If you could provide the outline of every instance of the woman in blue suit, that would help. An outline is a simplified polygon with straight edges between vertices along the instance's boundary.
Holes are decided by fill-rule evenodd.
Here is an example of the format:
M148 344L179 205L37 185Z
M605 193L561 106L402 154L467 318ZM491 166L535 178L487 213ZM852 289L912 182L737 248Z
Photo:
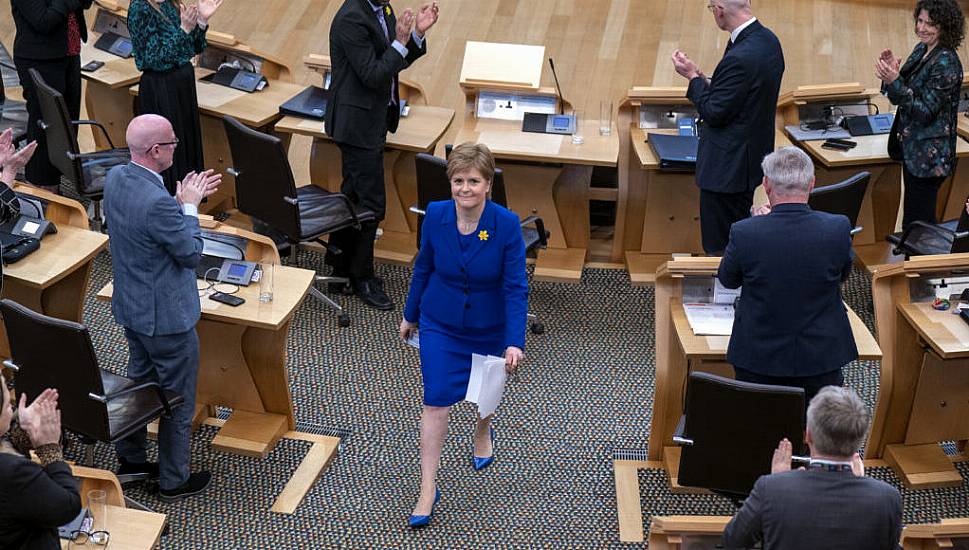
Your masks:
M420 356L424 391L420 438L422 479L419 499L409 520L410 527L427 526L440 494L435 484L444 440L447 433L449 407L465 398L470 374L472 353L504 356L507 372L514 372L523 357L527 311L527 285L524 244L518 216L487 199L495 169L494 160L486 145L465 143L454 148L449 158L447 171L451 184L452 200L429 203L423 223L420 248L400 329L400 336L406 340L419 324ZM480 471L494 460L495 432L489 418L478 418L474 434L471 465Z

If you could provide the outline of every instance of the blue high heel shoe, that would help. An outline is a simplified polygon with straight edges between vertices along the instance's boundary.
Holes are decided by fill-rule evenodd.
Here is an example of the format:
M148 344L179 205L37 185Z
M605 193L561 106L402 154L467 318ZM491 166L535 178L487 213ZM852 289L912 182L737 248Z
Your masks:
M431 517L433 516L434 510L441 496L439 489L436 489L434 501L429 515L410 515L408 519L409 528L420 528L429 525Z
M478 471L482 470L494 462L495 458L495 453L496 433L493 427L489 428L492 445L492 455L484 458L478 457L473 455L474 444L472 440L472 462L474 470Z

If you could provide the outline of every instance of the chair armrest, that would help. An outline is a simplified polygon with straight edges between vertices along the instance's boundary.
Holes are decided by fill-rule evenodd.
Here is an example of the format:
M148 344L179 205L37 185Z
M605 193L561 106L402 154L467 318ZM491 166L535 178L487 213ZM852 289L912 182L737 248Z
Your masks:
M853 236L862 232L863 228L862 226L856 226L850 231L850 235Z
M358 228L360 227L360 223L357 218L356 213L352 204L345 194L333 192L323 197L324 200L336 200L344 203L352 219L354 227ZM292 204L298 204L298 199L292 199L288 197L282 197L288 202Z
M15 65L8 63L4 61L0 61L0 67L3 67L12 70L16 71L17 69Z
M69 152L66 152L67 157L72 161L77 160L82 161L90 159L103 158L108 154L112 153L115 151L124 150L122 149L110 149L112 150L93 151L95 152L74 154Z
M685 415L681 415L673 434L672 439L675 444L682 446L691 446L695 443L693 440L686 437L685 433Z
M914 221L909 226L904 229L897 245L893 250L893 253L900 254L904 252L904 248L911 233L916 227L923 229L928 230L943 236L951 236L953 240L966 238L969 234L967 231L952 231L943 227L922 221Z
M101 129L102 132L106 138L112 150L116 148L111 139L104 126L100 123L96 121L92 120L77 120L75 121L71 121L71 124L76 126L83 125L92 125L96 126Z
M407 209L411 212L418 215L426 215L426 210L421 209L416 205L412 205Z
M13 363L12 359L7 359L2 362L3 366L9 369L14 372L19 372L19 366L18 366L14 363Z
M547 248L548 240L549 235L545 228L543 219L534 215L530 215L523 219L520 224L521 226L534 225L539 235L539 241L538 246L541 248Z
M99 395L93 393L89 393L88 397L96 401L107 404L111 400L148 388L153 388L157 396L167 415L171 415L172 409L168 400L159 384L155 382L147 382L111 394Z

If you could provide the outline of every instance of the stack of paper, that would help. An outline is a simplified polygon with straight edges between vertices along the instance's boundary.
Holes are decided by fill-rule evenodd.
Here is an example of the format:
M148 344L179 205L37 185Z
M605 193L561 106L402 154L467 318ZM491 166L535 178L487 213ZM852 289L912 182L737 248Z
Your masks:
M684 309L689 323L695 335L730 336L734 318L734 309L732 305L723 305L704 303L686 303Z
M480 418L485 418L494 413L503 395L506 378L505 358L472 354L472 365L466 397L467 401L477 404Z

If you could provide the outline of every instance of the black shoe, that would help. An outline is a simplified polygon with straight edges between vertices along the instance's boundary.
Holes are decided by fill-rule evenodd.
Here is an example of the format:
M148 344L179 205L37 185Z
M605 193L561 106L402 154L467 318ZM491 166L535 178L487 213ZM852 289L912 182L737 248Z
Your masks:
M202 493L209 485L212 479L212 473L203 471L190 474L189 479L182 485L176 489L168 490L161 489L159 492L159 498L163 501L170 502L179 500Z
M144 462L142 463L130 462L124 459L120 459L120 466L116 473L122 483L145 480L149 480L153 481L159 479L160 474L159 469L159 464L156 462Z
M371 278L372 279L361 280L356 283L356 293L361 300L367 305L379 310L393 310L394 304L383 290L383 285L379 280Z
M327 292L330 294L335 294L349 296L354 294L352 286L348 283L340 282L328 282L327 285Z

